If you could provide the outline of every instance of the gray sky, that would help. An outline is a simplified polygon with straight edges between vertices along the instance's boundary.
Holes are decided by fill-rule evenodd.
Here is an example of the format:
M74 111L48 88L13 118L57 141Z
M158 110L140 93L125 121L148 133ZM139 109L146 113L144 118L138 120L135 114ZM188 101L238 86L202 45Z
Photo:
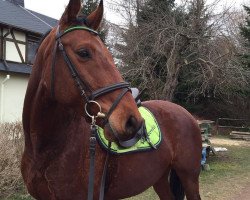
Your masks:
M25 0L25 6L26 8L37 12L54 18L59 19L63 13L69 1L70 0ZM109 10L108 1L106 0L107 1L104 0L105 11L105 15L108 20L113 22L114 23L120 22L119 21L119 17L114 13Z
M25 7L29 9L37 12L54 18L59 19L63 12L67 4L68 4L69 0L25 0ZM104 0L105 10L105 15L108 20L114 23L120 23L118 22L122 19L119 19L119 15L113 12L109 9L108 0ZM235 5L236 7L240 7L243 3L247 3L249 6L249 0L223 0L223 4L231 5ZM116 0L118 1L120 0Z

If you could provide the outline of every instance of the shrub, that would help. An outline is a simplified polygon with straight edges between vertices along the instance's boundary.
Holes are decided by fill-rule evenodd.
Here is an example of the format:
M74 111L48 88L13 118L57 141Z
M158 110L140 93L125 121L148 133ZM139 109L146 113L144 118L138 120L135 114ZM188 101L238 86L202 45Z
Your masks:
M7 197L20 192L23 188L22 175L21 177L20 166L21 156L23 149L24 140L23 139L23 132L22 125L19 121L18 123L10 123L0 124L0 198L7 198Z

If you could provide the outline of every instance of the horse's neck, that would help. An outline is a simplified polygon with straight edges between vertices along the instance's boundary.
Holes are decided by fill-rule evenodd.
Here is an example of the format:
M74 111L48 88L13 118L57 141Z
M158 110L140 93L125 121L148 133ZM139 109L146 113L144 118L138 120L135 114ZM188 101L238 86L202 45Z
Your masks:
M53 159L67 149L67 146L74 144L75 140L79 140L80 135L80 131L84 125L84 119L75 113L73 109L52 101L46 95L42 86L39 86L38 89L34 95L30 94L34 97L29 99L29 93L27 93L26 99L24 107L24 129L26 136L26 148L29 148L28 151L33 153L32 158L43 159L46 157L46 159Z

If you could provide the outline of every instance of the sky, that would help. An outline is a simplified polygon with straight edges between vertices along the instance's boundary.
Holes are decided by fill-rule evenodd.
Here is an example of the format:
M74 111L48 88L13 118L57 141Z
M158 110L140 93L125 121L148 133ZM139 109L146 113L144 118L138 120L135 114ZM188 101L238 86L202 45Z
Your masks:
M54 18L59 20L64 11L69 1L70 0L25 0L25 6L26 8L37 12ZM108 20L114 23L118 23L119 21L119 16L115 13L110 10L108 5L108 1L106 0L107 1L104 0L105 11L105 15Z
M69 1L70 0L25 0L25 6L26 8L37 12L54 18L59 19L63 12ZM108 0L104 0L105 12L106 19L113 23L119 24L118 23L122 20L120 19L118 14L113 12L110 8ZM224 4L231 5L235 5L236 7L240 7L243 3L247 3L247 1L249 6L249 0L222 0ZM121 0L116 0L119 1ZM211 1L213 0L208 0Z

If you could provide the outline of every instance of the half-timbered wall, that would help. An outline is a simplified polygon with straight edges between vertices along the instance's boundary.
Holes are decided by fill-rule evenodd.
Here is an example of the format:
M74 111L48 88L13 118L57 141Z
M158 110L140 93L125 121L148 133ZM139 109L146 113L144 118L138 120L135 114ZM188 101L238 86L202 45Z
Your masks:
M26 10L24 7L24 0L0 0L0 123L17 121L21 120L23 104L26 89L28 82L29 76L41 36L52 26L57 26L58 21L44 15L31 11Z
M26 47L27 45L26 34L18 31L14 30L3 29L3 52L3 58L7 61L11 61L21 63L25 63L26 61Z
M0 60L4 60L12 62L21 63L33 64L36 51L37 48L39 43L40 37L29 34L24 33L16 30L11 30L4 28L0 28Z

